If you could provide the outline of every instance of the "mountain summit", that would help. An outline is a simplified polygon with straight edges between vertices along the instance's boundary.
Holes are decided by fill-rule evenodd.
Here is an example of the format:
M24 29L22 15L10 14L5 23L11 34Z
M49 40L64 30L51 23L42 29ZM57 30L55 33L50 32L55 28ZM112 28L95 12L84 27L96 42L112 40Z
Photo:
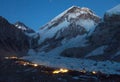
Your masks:
M75 6L73 6L69 8L57 16L44 26L40 29L42 29L48 27L54 26L54 27L63 22L63 21L72 22L76 21L80 19L91 19L95 21L96 23L100 21L99 20L100 18L96 15L88 8L82 7L82 8Z
M78 34L82 34L86 33L90 34L95 28L96 25L100 22L100 18L96 15L89 9L84 7L82 8L80 8L76 6L74 6L70 7L70 8L66 10L62 13L53 19L45 25L44 26L40 28L39 32L41 36L40 42L42 42L48 38L58 38L59 36L60 35L64 37L69 38L77 36Z
M82 8L75 6L73 6L69 8L57 16L52 20L51 21L51 22L55 22L55 21L63 19L63 18L68 20L69 21L72 19L74 19L82 15L85 15L89 14L89 16L92 15L98 17L98 16L93 13L89 8L83 7ZM83 18L84 18L84 17L83 16ZM97 20L96 19L96 21L97 21Z

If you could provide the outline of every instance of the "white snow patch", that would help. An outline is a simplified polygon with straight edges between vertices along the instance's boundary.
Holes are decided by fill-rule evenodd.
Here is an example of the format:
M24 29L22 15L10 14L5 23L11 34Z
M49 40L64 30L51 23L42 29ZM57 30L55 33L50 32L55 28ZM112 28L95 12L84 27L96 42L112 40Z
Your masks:
M91 11L90 9L86 7L83 7L80 9L85 10L90 14L96 17L100 18L100 17L92 12Z
M103 46L99 47L94 50L86 56L85 57L95 56L102 55L104 53L104 49L108 46Z
M19 29L23 30L27 30L27 28L23 26L19 26L18 24L14 25Z
M52 38L55 34L55 32L56 34L58 30L64 29L71 23L67 22L67 20L65 20L65 21L58 25L59 26L53 27L50 29L47 30L43 29L39 31L41 32L39 32L41 36L40 41L39 39L39 43L43 42L44 40L48 38Z
M70 20L71 18L75 18L74 19L81 15L82 14L87 14L87 12L81 10L81 11L74 13L68 13L68 20Z
M88 31L90 35L95 29L96 24L97 25L93 20L89 19L81 19L75 23L78 25L80 25L84 27L87 31L87 33Z
M116 15L120 15L120 4L115 7L107 11L106 13L110 16L114 14Z
M66 39L65 38L62 42L63 46L69 46L66 48L70 47L73 47L86 46L85 44L87 41L85 37L88 35L86 34L82 35L79 35L73 38L68 40Z

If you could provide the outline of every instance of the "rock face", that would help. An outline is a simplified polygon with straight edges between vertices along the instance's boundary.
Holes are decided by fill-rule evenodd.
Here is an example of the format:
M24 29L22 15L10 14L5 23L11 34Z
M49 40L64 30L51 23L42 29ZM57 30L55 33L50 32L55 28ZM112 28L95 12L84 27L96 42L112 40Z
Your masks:
M21 30L17 28L12 24L11 24L4 18L0 16L0 56L13 56L14 55L21 56L27 52L29 48L29 40L28 36L26 36L24 32Z
M45 51L43 52L48 52L52 50L56 50L58 47L62 50L61 51L65 49L66 48L77 46L84 46L85 40L86 42L86 37L90 35L91 35L91 34L94 30L96 25L100 22L100 18L91 11L90 9L86 8L81 8L74 6L72 6L72 7L68 9L56 17L44 26L40 28L39 33L40 35L39 46L36 47L36 50L40 52Z

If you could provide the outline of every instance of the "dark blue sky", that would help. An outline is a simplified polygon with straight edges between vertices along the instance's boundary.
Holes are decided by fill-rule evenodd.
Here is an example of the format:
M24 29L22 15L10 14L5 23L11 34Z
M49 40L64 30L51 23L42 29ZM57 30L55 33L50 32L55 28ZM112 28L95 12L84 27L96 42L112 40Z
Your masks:
M120 0L0 0L0 15L6 18L9 22L14 23L17 21L21 21L27 25L28 26L34 29L34 30L38 30L41 26L45 24L49 21L54 17L56 16L68 8L74 5L82 7L87 7L91 9L98 15L102 17L105 11L119 4L120 2Z

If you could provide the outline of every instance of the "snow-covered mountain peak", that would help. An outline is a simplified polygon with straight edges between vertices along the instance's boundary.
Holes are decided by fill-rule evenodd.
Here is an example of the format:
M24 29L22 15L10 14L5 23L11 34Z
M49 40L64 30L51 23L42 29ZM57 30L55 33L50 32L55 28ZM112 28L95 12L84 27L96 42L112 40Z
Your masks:
M91 34L94 30L96 25L100 22L100 18L92 12L89 8L84 8L86 7L81 8L76 6L73 6L69 8L59 15L53 19L44 26L40 28L39 32L41 36L40 42L42 42L47 39L49 38L49 39L54 37L58 38L59 35L63 34L63 37L64 35L67 39L68 37L66 36L70 35L68 36L72 38L73 36L77 36L77 34L87 34L85 33ZM76 32L77 29L80 32Z
M50 21L53 22L61 18L69 13L75 13L81 10L80 9L78 6L71 6L71 7L64 11L53 19Z
M30 28L23 23L19 21L17 22L13 25L16 25L14 26L21 30L28 33L34 33L35 31Z
M111 9L106 12L106 14L108 14L110 16L115 14L116 15L120 15L120 4Z
M98 15L96 15L92 12L93 11L88 8L84 7L81 8L77 6L73 6L69 8L56 17L52 20L52 22L57 20L62 17L66 17L65 16L67 17L68 16L72 18L78 17L79 15L88 14L96 16ZM74 13L74 17L73 15Z
M96 22L98 22L100 18L100 17L96 15L92 12L93 11L88 8L84 7L81 8L77 6L73 6L69 8L57 16L49 22L44 26L39 29L47 28L46 29L48 28L49 29L48 27L54 27L61 23L65 22L66 21L71 23L72 22L78 21L80 19L86 19L84 20L88 19L92 20Z

